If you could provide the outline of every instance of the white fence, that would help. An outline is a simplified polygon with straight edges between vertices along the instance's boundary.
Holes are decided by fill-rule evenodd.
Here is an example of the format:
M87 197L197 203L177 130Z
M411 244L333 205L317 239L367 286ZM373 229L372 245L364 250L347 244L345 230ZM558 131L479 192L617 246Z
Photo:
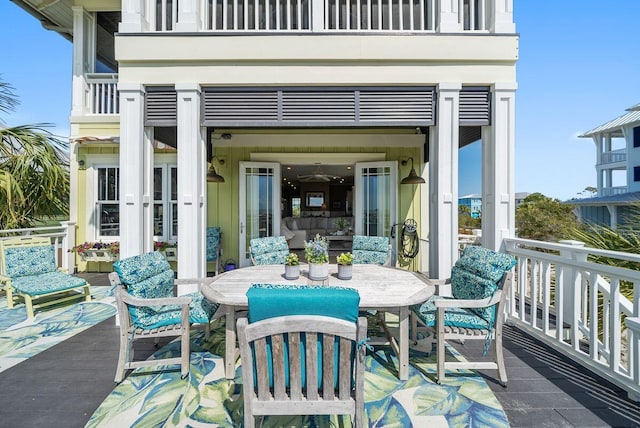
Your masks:
M640 271L611 266L603 263L604 259L622 261L640 264L640 255L584 248L580 242L568 241L563 245L523 239L505 239L506 251L517 257L516 284L512 289L508 307L508 320L527 332L627 390L630 396L635 399L640 398L640 387L638 371L639 352L634 343L633 328L625 328L625 319L637 319L640 315ZM622 290L628 292L626 298Z
M70 273L74 273L76 269L75 260L75 253L69 251L75 244L75 228L76 222L60 222L60 226L41 227L17 229L8 229L0 230L0 240L4 240L19 236L33 236L46 237L50 238L52 243L57 250L54 252L56 259L57 266L61 267Z
M441 0L199 0L197 11L200 31L301 32L333 31L418 32L435 32L438 26L438 5ZM489 14L492 0L458 0L454 4L457 11L460 31L487 31L489 27ZM147 16L150 30L157 32L176 31L178 24L178 0L152 0Z

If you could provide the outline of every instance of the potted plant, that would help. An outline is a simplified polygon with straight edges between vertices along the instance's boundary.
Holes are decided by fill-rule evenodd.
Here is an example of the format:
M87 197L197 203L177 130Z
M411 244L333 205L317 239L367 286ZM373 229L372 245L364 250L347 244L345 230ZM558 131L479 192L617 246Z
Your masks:
M352 275L352 271L353 255L349 252L342 253L337 257L338 269L338 279L351 279Z
M328 247L326 238L318 234L311 240L305 243L305 257L309 265L309 278L313 280L325 280L328 276Z
M296 279L299 277L300 273L299 259L296 253L289 253L285 258L285 279Z
M335 225L338 229L336 233L336 235L340 235L338 236L344 235L345 231L345 230L349 225L349 223L345 218L341 217L334 222Z
M80 256L82 261L93 262L112 262L119 259L119 242L115 241L116 242L105 243L98 241L88 241L73 247L68 251L76 253Z

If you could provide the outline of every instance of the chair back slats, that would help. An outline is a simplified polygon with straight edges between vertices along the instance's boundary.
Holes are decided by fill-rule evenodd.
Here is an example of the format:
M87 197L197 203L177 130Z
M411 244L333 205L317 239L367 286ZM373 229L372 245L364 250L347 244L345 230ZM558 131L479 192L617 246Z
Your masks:
M326 333L323 337L323 379L323 398L326 400L334 400L334 353L335 337Z
M257 379L255 380L258 388L258 399L264 401L270 400L271 396L269 386L268 364L266 346L267 348L267 342L264 337L255 340L254 345L255 350L256 372Z
M351 389L351 376L344 376L343 373L351 373L352 369L351 365L352 357L352 350L351 341L340 337L339 378L339 400L345 400L349 398Z
M317 343L317 334L313 333L306 333L306 376L307 399L310 401L316 401L319 399L318 390L317 367L318 358L316 345Z
M286 399L285 361L285 355L283 343L283 335L279 334L271 337L272 362L273 372L273 395L276 400L281 401Z
M301 400L303 396L302 393L302 387L301 380L302 380L300 364L297 362L301 361L300 344L300 334L297 332L288 333L289 355L290 383L290 396L292 400Z

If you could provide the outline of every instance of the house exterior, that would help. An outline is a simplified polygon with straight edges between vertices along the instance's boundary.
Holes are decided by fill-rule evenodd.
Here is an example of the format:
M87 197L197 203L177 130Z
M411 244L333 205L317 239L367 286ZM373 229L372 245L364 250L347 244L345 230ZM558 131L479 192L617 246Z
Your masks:
M71 221L77 222L76 242L119 240L121 258L152 250L154 240L177 242L177 269L179 278L206 276L205 235L207 226L221 227L223 255L245 266L248 262L248 242L252 237L279 235L283 218L297 216L319 217L314 227L335 217L352 217L352 233L389 236L393 225L414 218L420 237L429 241L429 272L432 277L447 277L457 256L458 148L481 139L483 147L483 245L500 249L504 238L514 236L514 117L518 47L511 0L383 0L372 2L325 0L179 0L15 0L18 5L73 42L73 104L71 114ZM426 184L400 184L413 165ZM207 182L207 172L212 165L225 182ZM420 261L397 259L398 266L418 270Z
M577 216L583 221L607 225L615 228L626 224L630 215L633 215L640 201L640 103L627 109L624 114L582 134L581 138L591 138L595 144L596 153L597 194L593 197L569 201L576 207Z
M459 206L465 206L469 208L469 211L472 218L482 218L482 194L468 194L470 195L461 196L458 200ZM516 192L514 196L515 209L521 204L522 204L524 200L529 194L528 192Z

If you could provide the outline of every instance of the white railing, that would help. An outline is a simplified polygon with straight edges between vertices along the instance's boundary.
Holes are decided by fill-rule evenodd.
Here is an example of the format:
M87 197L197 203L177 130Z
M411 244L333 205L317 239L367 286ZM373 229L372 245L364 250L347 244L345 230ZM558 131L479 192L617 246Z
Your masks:
M118 75L116 74L88 73L85 76L86 87L85 85L85 114L90 115L115 115L119 114L119 94L117 89Z
M613 186L615 187L611 187L603 188L601 190L601 195L599 196L611 196L619 194L625 193L629 190L627 186Z
M439 19L438 14L440 0L197 0L200 2L197 8L198 22L193 31L309 32L332 31L383 32L437 32ZM459 31L488 31L490 27L490 13L492 0L457 0ZM151 5L146 15L150 31L161 32L177 31L178 23L178 0L151 0Z
M76 270L75 259L75 253L69 251L75 244L75 222L64 221L60 223L60 226L55 226L17 229L8 229L0 230L0 240L4 240L19 236L33 236L46 237L50 238L52 243L57 250L55 255L57 266L62 268L73 274Z
M620 149L618 150L603 152L600 159L600 164L608 164L612 163L625 162L627 159L627 149Z
M608 259L640 264L640 255L586 248L574 240L564 244L557 244L515 238L505 239L506 251L517 257L516 282L511 292L508 307L508 321L514 324L628 391L631 398L640 399L640 383L637 375L638 348L631 345L633 341L632 329L627 329L624 324L625 318L637 318L640 314L640 271L611 266L603 263Z

